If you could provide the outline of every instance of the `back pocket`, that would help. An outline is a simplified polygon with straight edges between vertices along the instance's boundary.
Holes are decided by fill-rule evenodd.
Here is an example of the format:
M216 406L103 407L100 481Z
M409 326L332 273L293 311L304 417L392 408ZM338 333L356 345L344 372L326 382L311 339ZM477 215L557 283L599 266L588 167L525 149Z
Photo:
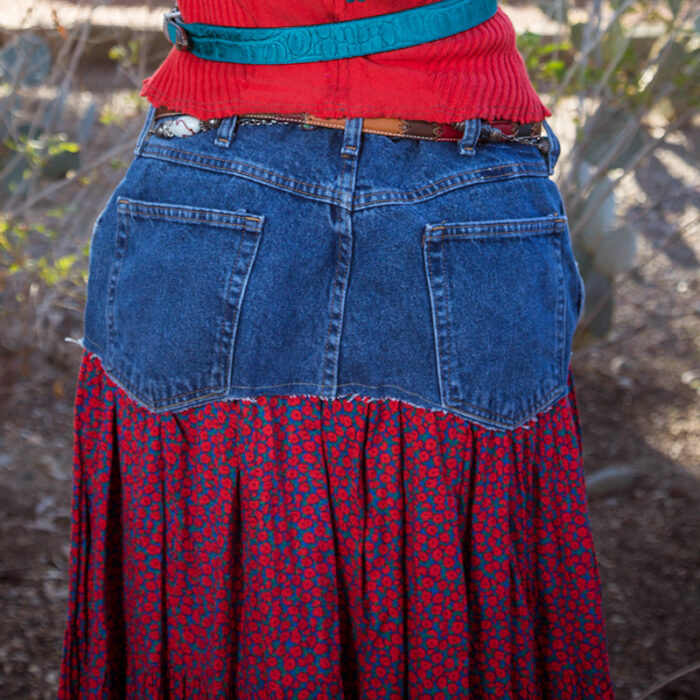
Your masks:
M253 262L256 256L264 223L263 215L141 201L120 197L117 202L117 224L115 253L109 275L106 306L108 367L120 383L141 403L151 409L177 409L225 394L228 389L238 317Z
M431 298L441 396L444 405L489 427L510 429L517 427L561 397L566 389L568 365L577 302L571 293L572 282L567 278L575 268L569 245L566 220L557 214L545 217L513 220L427 224L422 241L425 266Z

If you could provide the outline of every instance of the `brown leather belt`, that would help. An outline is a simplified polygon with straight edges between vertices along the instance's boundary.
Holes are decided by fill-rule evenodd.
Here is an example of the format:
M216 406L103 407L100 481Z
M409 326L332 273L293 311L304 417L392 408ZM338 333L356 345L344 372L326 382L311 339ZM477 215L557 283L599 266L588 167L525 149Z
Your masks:
M362 132L394 136L442 141L460 141L464 130L464 122L443 123L395 118L363 118ZM521 123L505 120L482 120L480 141L518 141L537 142L548 139L543 134L542 122ZM321 118L305 113L245 113L237 116L237 123L266 124L280 122L298 123L312 127L320 126L341 129L345 128L346 118ZM159 106L155 111L155 118L168 117L181 117L186 113ZM222 119L200 120L200 130L215 128Z

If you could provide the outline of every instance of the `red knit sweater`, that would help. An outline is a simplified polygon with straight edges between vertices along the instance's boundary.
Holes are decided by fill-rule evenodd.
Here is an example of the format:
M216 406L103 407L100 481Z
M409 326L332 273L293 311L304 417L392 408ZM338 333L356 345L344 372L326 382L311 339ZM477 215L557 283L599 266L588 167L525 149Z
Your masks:
M479 117L487 119L509 119L522 122L537 121L552 114L535 93L516 45L516 33L507 15L500 8L491 19L471 29L432 42L370 55L311 63L264 65L216 62L173 48L154 74L144 80L141 94L153 104L185 111L203 119L255 112L306 112L322 118L357 117L395 117L447 122ZM337 22L412 8L434 0L321 0L309 3L290 0L178 0L183 21L225 25L267 27Z

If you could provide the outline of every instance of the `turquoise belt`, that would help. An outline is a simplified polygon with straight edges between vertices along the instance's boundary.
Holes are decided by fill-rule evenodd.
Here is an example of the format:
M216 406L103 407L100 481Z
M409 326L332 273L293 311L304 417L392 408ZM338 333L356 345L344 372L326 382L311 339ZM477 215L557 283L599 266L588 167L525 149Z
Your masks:
M440 39L469 29L491 18L497 10L497 0L441 0L433 3L400 11L345 21L308 25L273 27L239 27L183 22L177 7L164 15L163 28L167 37L179 50L186 50L198 57L217 61L253 64L283 64L325 61L390 51Z

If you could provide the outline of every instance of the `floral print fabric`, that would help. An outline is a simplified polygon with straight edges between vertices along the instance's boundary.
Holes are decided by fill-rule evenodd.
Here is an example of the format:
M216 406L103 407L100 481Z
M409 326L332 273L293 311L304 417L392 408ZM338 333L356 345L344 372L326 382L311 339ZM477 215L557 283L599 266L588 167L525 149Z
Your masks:
M289 698L428 698L605 700L612 697L599 576L586 501L579 420L571 369L568 395L523 427L508 431L488 430L451 413L417 407L397 399L327 399L311 396L262 396L257 399L214 402L178 413L153 414L133 402L104 372L98 358L86 350L79 370L74 417L74 460L69 601L58 700L84 698L256 699Z

